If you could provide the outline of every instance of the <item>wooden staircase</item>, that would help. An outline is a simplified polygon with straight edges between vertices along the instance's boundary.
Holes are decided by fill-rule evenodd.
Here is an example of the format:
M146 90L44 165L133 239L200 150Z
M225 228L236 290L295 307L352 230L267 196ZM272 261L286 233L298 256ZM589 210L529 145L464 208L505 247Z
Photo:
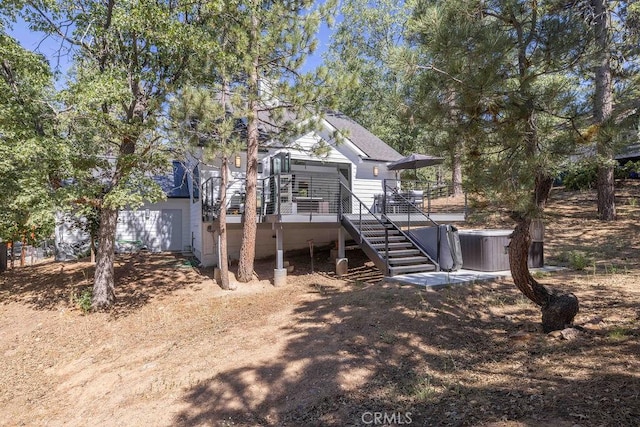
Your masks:
M419 247L401 230L394 224L384 217L367 212L356 214L342 214L341 221L343 226L376 266L388 276L403 274L434 271L438 270L437 263Z

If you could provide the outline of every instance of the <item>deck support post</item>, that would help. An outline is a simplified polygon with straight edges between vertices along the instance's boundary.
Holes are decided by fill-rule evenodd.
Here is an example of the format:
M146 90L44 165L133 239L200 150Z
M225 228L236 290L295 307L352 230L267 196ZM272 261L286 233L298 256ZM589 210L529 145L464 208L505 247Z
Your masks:
M282 228L282 224L274 224L274 226L276 237L276 269L274 269L274 286L282 286L286 285L286 281L287 271L284 265L284 258L283 244L284 232Z
M339 226L338 231L338 258L345 258L345 242L346 240L345 235L345 231L342 226Z
M348 273L348 260L345 254L345 249L346 233L342 226L339 226L338 231L338 241L337 239L338 247L338 255L336 259L336 267L335 271L337 276L340 277Z

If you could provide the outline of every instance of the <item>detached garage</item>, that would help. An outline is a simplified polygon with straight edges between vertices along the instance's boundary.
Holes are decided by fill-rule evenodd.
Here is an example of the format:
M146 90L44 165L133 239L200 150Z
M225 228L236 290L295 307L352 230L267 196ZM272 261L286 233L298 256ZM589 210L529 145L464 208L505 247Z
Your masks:
M153 179L161 186L168 199L159 203L147 204L137 210L122 210L119 215L116 233L116 242L124 245L128 242L139 242L149 250L154 252L167 251L175 252L190 251L191 245L189 233L189 194L185 167L180 163L174 160L172 173L165 176L158 176Z
M191 243L189 221L190 203L186 172L182 164L173 161L173 170L166 175L153 177L155 181L160 185L167 197L165 201L154 203L148 203L136 210L123 209L119 213L116 231L116 252L126 252L136 248L145 248L153 252L169 251L174 252L191 252ZM83 256L89 246L89 237L82 229L77 227L79 221L73 221L60 213L56 230L56 240L57 256L58 260L74 259L78 256Z
M120 212L118 220L116 235L116 242L124 246L129 242L139 242L152 252L169 251L175 252L188 250L190 246L188 221L189 215L189 199L169 199L165 201L147 205L139 210L131 211L125 210Z

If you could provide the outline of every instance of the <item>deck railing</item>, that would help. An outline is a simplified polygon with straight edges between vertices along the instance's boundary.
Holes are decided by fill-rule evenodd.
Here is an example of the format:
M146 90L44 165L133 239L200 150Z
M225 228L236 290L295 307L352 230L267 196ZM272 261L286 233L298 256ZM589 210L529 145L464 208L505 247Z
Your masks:
M385 193L377 196L379 201L375 202L382 207L384 201L384 214L405 213L409 210L416 208L427 214L448 213L464 214L466 219L468 205L466 192L449 182L443 182L439 183L428 181L385 179L384 182ZM410 200L411 204L405 202Z
M318 174L295 173L279 174L257 179L257 209L258 221L263 221L267 215L289 215L308 216L310 220L319 216L337 216L341 207L346 214L345 202L349 202L349 209L361 202L349 197L341 200L341 186L349 188L347 180L340 175L322 176ZM369 196L373 198L372 206L366 206L374 214L402 214L417 220L431 214L446 213L463 214L466 218L467 206L466 194L456 195L451 184L438 184L431 182L387 179L383 181L382 193ZM219 191L220 177L211 177L203 183L201 192L203 221L211 221L218 217L220 208ZM227 215L243 215L245 208L245 178L230 181L227 188Z
M323 177L316 175L299 173L273 175L263 179L264 215L302 215L311 217L318 216L337 215L340 202L340 179L336 176Z
M341 178L337 176L326 177L310 174L296 173L279 174L257 179L257 210L258 220L262 221L267 215L298 215L307 216L311 219L318 216L337 216L340 204L340 192ZM219 189L220 177L213 177L206 180L202 185L202 216L204 221L213 221L219 214L220 207ZM228 186L226 207L228 215L243 215L245 208L245 200L246 196L244 179L230 182Z
M405 230L410 231L412 227L412 223L419 223L422 228L426 222L434 226L440 225L430 217L423 209L423 198L422 193L418 194L412 192L404 193L399 191L397 187L389 187L386 182L384 184L385 196L382 201L382 211L387 216L394 213L394 218L396 222L403 222Z

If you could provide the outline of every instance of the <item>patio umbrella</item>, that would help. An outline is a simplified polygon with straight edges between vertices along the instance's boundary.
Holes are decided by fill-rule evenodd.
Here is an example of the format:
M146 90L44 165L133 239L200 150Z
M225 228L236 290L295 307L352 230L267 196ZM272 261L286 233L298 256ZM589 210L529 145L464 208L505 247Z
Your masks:
M416 169L424 167L436 165L440 164L444 162L444 158L438 157L422 154L413 153L413 154L398 160L392 163L387 166L388 170L393 171L411 169Z

